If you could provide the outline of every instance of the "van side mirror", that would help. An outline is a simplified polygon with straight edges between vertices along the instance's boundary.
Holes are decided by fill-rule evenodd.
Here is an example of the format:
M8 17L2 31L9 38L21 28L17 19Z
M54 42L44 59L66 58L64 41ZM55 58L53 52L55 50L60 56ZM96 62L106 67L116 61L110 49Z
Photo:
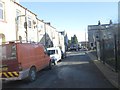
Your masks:
M47 51L48 56L50 56L50 52Z

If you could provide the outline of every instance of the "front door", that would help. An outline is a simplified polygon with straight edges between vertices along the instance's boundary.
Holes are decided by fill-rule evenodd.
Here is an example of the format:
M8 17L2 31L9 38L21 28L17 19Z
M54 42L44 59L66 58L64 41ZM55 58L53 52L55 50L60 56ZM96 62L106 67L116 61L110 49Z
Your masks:
M2 43L2 35L0 33L0 46Z
M0 33L0 46L4 41L5 43L5 35Z

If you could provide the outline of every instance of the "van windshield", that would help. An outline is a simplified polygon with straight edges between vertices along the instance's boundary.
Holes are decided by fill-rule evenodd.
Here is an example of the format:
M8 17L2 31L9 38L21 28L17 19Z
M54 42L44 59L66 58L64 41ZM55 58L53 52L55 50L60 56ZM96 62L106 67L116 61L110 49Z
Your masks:
M0 45L0 60L5 60L16 59L16 45L14 44L8 44L6 45Z
M55 50L48 50L48 52L50 55L55 54Z

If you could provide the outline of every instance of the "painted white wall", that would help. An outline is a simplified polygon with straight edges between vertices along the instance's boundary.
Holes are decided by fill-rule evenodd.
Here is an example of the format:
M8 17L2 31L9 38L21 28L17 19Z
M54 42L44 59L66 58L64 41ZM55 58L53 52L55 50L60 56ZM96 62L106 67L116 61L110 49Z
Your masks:
M38 30L37 28L38 34L38 41L39 43L45 33L44 22L38 19L37 22L38 23L37 26Z
M18 37L16 38L16 32L17 28L16 25L17 27L16 20L16 11L18 10L20 11L20 15L25 15L25 8L20 5L15 3L11 0L1 0L4 4L5 5L4 8L5 6L4 10L5 16L4 20L0 20L0 33L5 35L5 39L6 41L10 41L19 39L19 36L23 37L22 38L22 40L26 40L26 32L25 34L26 29L24 28L25 16L19 17L18 21L19 19L18 31L18 35L17 35ZM37 42L37 36L36 38L37 32L37 28L34 28L33 24L33 20L37 23L36 15L32 13L27 10L26 15L27 19L29 15L31 18L32 24L32 28L28 28L27 31L28 29L28 41L31 41L29 40Z
M8 0L2 0L0 1L4 3L4 19L2 20L0 20L0 34L4 34L5 35L5 39L6 41L15 40L16 35L15 37L14 33L15 35L15 20L14 16L15 18L14 14L15 16L14 7L14 3L12 1ZM11 12L12 10L12 14Z
M54 36L53 41L54 47L60 46L59 45L59 34L56 30L54 33Z
M17 3L12 2L15 0L1 0L1 2L3 2L5 6L4 5L5 9L4 7L5 18L4 20L0 20L0 34L4 34L5 35L5 39L6 41L10 41L19 39L19 36L23 37L22 38L22 40L26 40L26 32L25 34L26 29L24 28L25 16L22 16L18 18L19 23L18 25L18 29L17 26L16 21L17 15L16 11L19 11L19 16L21 15L25 15L25 10L26 8ZM45 26L44 24L46 23L41 20L37 19L37 16L33 13L31 11L27 10L26 13L27 23L28 21L28 17L32 18L31 19L31 26L32 24L31 28L27 27L28 35L28 41L30 41L39 42L42 38L45 33L45 27L46 25L46 32L49 36L51 40L52 41L53 41L54 46L60 46L64 47L64 37L59 33L58 32L55 28L50 25L46 24ZM36 22L35 26L33 23L33 19L35 23ZM17 29L18 31L17 36L16 33ZM0 40L1 42L1 38Z

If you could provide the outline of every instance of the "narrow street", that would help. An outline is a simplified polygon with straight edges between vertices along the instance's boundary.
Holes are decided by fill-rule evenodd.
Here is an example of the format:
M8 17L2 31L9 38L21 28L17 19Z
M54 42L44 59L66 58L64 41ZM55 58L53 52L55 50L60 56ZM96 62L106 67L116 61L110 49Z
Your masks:
M85 51L81 51L77 52L73 51L74 52L67 52L67 58L63 59L62 61L58 63L59 64L55 66L54 65L52 70L48 70L46 69L39 72L38 73L38 79L34 82L29 83L26 81L25 80L21 81L17 81L7 82L3 83L3 88L115 88L109 82L103 75L100 71L94 64L90 59L85 53Z

